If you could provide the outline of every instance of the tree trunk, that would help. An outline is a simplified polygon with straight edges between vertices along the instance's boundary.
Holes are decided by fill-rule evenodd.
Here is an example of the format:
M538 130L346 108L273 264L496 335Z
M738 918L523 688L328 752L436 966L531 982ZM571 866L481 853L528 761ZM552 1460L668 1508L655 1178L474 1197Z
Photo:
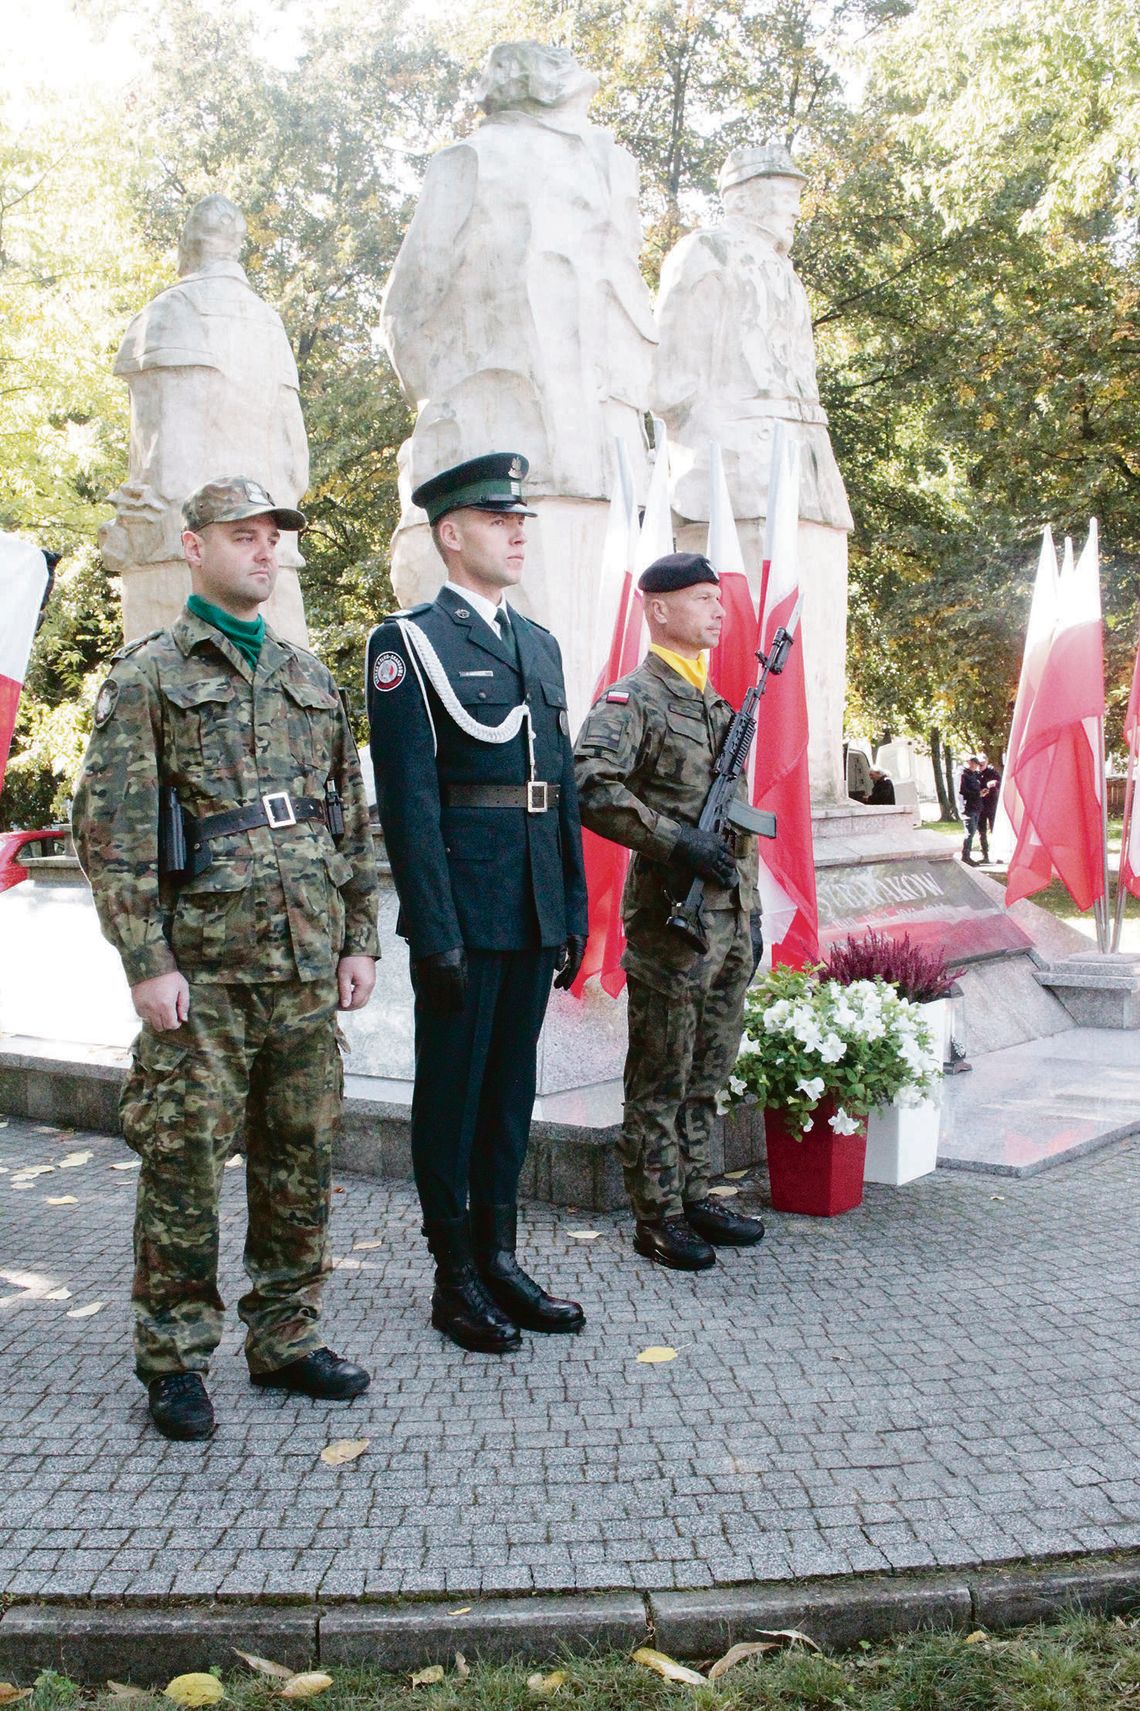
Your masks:
M943 763L945 778L945 788L949 808L948 819L955 822L960 822L960 817L957 810L957 795L954 775L955 771L955 763L949 744L945 744L943 748Z
M935 785L939 802L940 818L944 821L955 821L957 817L952 793L948 794L943 769L943 748L940 731L937 727L931 727L929 733L930 746Z

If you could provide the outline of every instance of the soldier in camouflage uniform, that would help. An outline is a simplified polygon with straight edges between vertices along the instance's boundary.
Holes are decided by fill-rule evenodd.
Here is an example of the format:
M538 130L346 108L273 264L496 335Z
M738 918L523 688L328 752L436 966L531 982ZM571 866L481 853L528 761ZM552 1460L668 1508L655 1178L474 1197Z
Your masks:
M277 507L256 482L230 477L207 485L186 500L184 545L194 591L176 623L122 649L97 697L93 730L75 796L72 828L105 935L119 952L142 1024L121 1106L125 1139L141 1157L135 1232L134 1308L136 1368L158 1429L171 1438L207 1438L215 1421L202 1376L221 1335L223 1305L217 1289L218 1197L222 1169L244 1126L249 1217L244 1260L251 1287L239 1303L252 1382L322 1397L350 1397L367 1389L369 1374L322 1346L317 1325L328 1257L331 1151L343 1085L335 1012L364 1006L375 981L377 875L357 754L333 680L316 658L267 630L259 608L274 588L279 531L304 528L302 513ZM185 814L186 853L159 839L171 827L170 788Z
M636 1221L635 1246L645 1256L674 1269L701 1270L715 1263L714 1245L751 1245L763 1236L762 1222L734 1214L709 1197L709 1138L718 1090L724 1086L738 1050L745 993L759 954L755 841L734 831L731 845L696 827L733 709L708 686L704 649L715 645L724 615L715 572L705 557L673 553L649 566L640 579L652 647L638 668L608 689L589 714L574 746L582 825L634 851L623 899L629 1030L623 1125L619 1154ZM695 874L706 880L704 916L710 947L703 956L666 926L672 899L684 897Z

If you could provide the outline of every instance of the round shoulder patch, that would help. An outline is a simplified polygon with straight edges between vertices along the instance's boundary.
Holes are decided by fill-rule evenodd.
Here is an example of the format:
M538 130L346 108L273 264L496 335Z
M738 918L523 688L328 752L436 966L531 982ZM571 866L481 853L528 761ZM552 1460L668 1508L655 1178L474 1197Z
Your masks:
M119 694L119 684L113 679L109 679L100 687L94 707L94 722L97 727L102 727L109 721L115 709Z
M386 651L378 654L373 663L372 672L373 687L378 691L390 691L398 688L406 674L406 666L400 655L392 651Z

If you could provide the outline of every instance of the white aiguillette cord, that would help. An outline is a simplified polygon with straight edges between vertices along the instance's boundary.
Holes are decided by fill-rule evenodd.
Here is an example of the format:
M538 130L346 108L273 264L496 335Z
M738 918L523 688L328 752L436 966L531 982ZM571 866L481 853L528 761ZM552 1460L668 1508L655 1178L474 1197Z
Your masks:
M513 708L497 726L489 726L472 717L461 704L433 645L422 629L408 619L395 618L419 683L433 736L433 751L438 753L438 740L423 677L424 672L448 714L463 732L477 741L497 745L512 741L526 722L531 778L535 777L534 733L529 707L525 701Z

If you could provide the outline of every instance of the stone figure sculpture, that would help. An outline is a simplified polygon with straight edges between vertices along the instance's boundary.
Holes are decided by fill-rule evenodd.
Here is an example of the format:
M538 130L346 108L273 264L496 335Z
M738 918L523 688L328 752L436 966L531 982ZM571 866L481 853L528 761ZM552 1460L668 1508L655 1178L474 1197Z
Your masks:
M245 217L231 201L216 193L199 201L188 215L179 243L178 282L160 293L130 321L113 368L130 391L131 425L127 481L109 497L117 515L101 532L101 548L109 567L123 578L124 631L128 639L172 621L190 588L180 542L182 500L210 479L238 472L258 480L280 506L295 508L308 485L308 448L301 409L297 368L280 315L254 291L239 260L246 236ZM288 640L308 643L297 570L303 563L293 534L282 538L278 586L266 609L267 620Z
M528 498L540 514L530 530L527 603L534 616L557 631L565 646L593 602L607 502L616 479L615 435L625 441L638 488L644 490L646 458L643 424L656 333L649 294L639 271L638 173L632 157L586 117L598 80L564 49L526 41L498 45L491 51L476 92L486 117L469 138L443 149L430 163L416 211L390 276L382 307L382 334L406 396L418 411L415 430L399 454L403 517L393 544L393 581L404 602L433 596L444 575L409 493L424 481L499 444L517 446L529 460Z
M738 147L726 158L719 177L724 219L683 238L663 263L658 311L660 339L654 366L651 406L667 423L671 450L672 497L680 548L703 551L710 508L710 444L719 443L742 548L756 587L762 552L774 424L781 419L801 444L800 569L805 596L804 643L812 743L809 758L815 799L838 800L843 796L841 749L845 670L845 627L847 572L847 535L854 524L819 398L810 305L790 258L805 176L781 144Z

